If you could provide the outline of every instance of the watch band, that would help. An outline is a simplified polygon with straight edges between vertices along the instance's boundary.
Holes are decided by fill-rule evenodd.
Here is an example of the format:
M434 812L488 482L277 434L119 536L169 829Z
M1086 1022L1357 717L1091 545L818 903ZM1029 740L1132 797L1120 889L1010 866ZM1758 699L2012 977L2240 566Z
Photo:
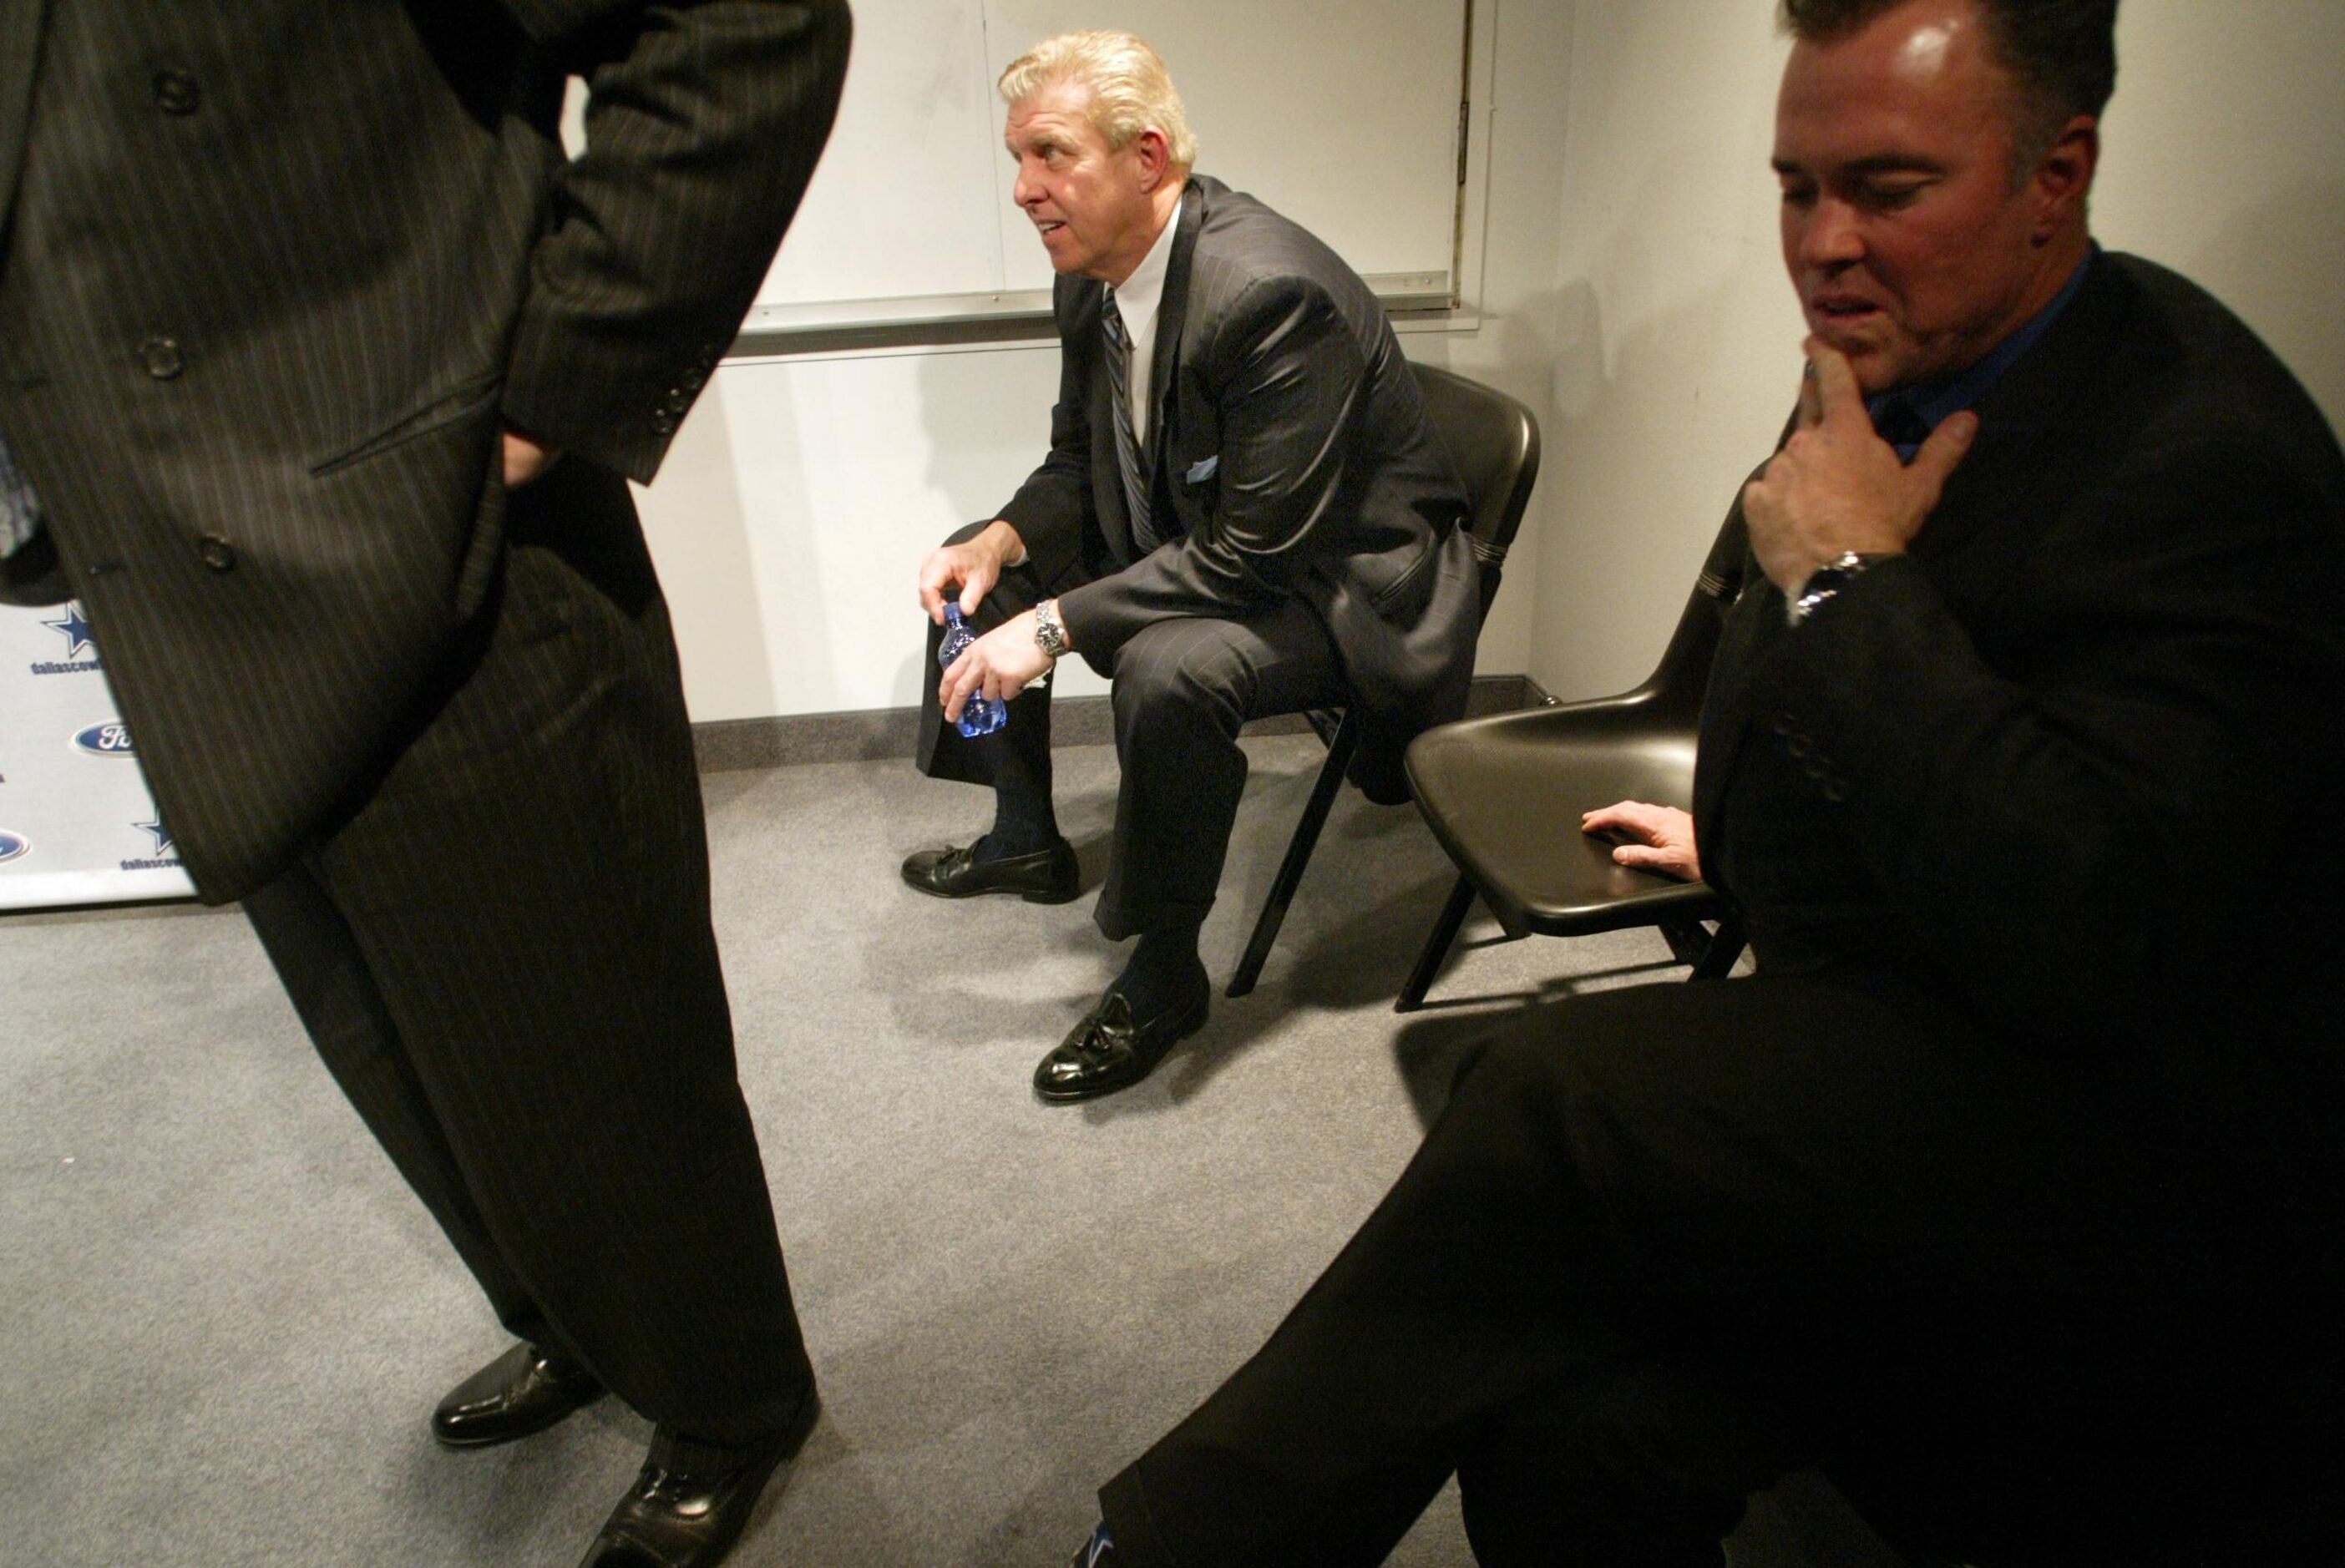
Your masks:
M1059 615L1057 600L1050 599L1041 602L1035 606L1035 639L1038 646L1049 657L1055 660L1063 656L1070 651L1063 625Z
M1814 570L1796 593L1786 597L1785 614L1787 626L1798 627L1819 607L1835 596L1850 582L1885 555L1847 551Z

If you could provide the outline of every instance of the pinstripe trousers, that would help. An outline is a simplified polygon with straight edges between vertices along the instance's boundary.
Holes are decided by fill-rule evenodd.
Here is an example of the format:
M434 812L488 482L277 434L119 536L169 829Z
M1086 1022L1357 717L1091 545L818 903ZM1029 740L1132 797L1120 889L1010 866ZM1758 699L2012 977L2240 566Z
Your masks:
M1185 617L1159 621L1118 649L1110 673L1121 781L1108 873L1095 909L1095 923L1111 940L1203 921L1214 899L1248 769L1236 736L1246 721L1345 703L1349 698L1335 647L1323 623L1303 602L1294 600L1246 621ZM993 735L969 740L943 720L934 679L924 682L919 764L930 776L991 784L1003 749L1019 751L1026 778L1049 779L1049 689L1030 689L1010 703L1008 723ZM1030 568L1008 571L969 624L981 633L1080 582L1075 576L1046 585ZM927 669L933 671L942 632L930 626ZM947 541L959 542L985 527L977 523Z
M667 614L623 480L574 460L513 497L502 586L395 751L288 875L246 899L247 911L329 1067L516 1336L571 1352L661 1431L673 1462L678 1437L735 1444L786 1425L813 1391L752 1125L737 1083L728 1007L710 922L703 810Z

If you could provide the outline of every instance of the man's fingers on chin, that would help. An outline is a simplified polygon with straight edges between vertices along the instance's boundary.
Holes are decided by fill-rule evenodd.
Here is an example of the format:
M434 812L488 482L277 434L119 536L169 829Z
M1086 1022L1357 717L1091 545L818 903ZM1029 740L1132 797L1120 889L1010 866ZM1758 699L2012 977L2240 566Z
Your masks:
M1836 413L1845 417L1852 410L1863 415L1863 401L1850 361L1839 350L1817 339L1812 341L1811 362L1816 371L1816 390L1824 417L1828 418Z

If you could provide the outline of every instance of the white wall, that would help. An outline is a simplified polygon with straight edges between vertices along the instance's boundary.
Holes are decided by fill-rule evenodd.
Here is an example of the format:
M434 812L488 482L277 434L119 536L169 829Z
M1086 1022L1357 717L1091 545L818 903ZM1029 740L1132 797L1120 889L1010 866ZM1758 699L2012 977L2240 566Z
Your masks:
M1546 433L1547 467L1480 651L1483 673L1527 673L1564 697L1633 685L1655 660L1736 484L1766 453L1789 404L1802 328L1778 258L1769 147L1781 59L1771 0L1475 0L1480 97L1467 285L1480 309L1450 330L1404 332L1409 355L1496 383L1533 405ZM920 551L958 524L992 512L1041 457L1057 379L1054 345L916 351L727 364L685 425L644 511L676 616L694 716L712 720L912 705L925 673L910 578ZM2107 119L2095 225L2105 242L2176 265L2230 301L2290 361L2337 424L2345 428L2345 4L2338 0L2125 0L2119 88ZM1071 664L1062 690L1095 693L1103 684Z
M919 553L959 524L993 513L1043 454L1058 378L1055 343L967 350L919 350L726 363L685 423L657 481L639 499L675 617L692 713L703 721L912 705L922 680L921 624L910 585ZM1554 341L1554 276L1561 212L1563 110L1571 43L1570 0L1477 0L1477 58L1486 81L1476 134L1468 290L1480 306L1460 329L1403 334L1410 356L1473 374L1531 400L1542 416ZM1484 673L1520 673L1529 658L1540 510L1558 491L1545 485L1517 549L1516 568L1482 640ZM1390 69L1368 38L1335 36L1328 46L1361 49L1363 71ZM1061 690L1097 693L1105 684L1070 661Z
M1791 403L1802 326L1777 254L1774 182L1768 167L1773 92L1784 52L1764 0L1579 0L1568 100L1551 484L1529 673L1558 696L1591 696L1632 685L1651 668L1737 484L1767 452ZM2338 427L2345 428L2345 325L2338 285L2345 262L2345 5L2336 0L2125 0L2119 27L2120 84L2107 117L2094 226L2106 245L2147 255L2187 272L2237 308L2296 369Z

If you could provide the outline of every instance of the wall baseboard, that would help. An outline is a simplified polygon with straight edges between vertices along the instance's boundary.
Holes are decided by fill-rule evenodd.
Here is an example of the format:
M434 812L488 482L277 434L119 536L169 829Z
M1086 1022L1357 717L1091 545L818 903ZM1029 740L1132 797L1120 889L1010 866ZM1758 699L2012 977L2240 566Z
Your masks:
M918 738L918 709L903 708L709 722L693 725L698 767L705 773L798 764L903 759L909 763ZM1053 700L1051 721L1052 746L1112 744L1111 699L1097 696ZM1526 675L1477 676L1469 694L1468 717L1538 705L1548 702L1548 694ZM1248 733L1299 733L1309 727L1302 715L1294 713L1248 724Z

